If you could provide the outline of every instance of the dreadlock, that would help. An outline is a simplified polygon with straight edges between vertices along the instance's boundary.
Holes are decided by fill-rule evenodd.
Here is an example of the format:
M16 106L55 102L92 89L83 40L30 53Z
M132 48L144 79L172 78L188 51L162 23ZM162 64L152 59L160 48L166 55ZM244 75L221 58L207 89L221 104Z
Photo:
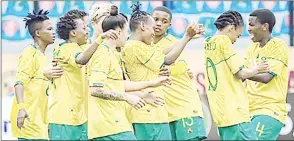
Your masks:
M83 11L74 9L75 10L71 10L64 14L66 15L63 16L76 16L81 19L85 17L86 15L87 17L87 13Z
M217 28L218 29L222 29L229 25L234 25L236 27L240 25L244 25L242 16L241 15L239 12L231 10L227 11L218 17L214 24Z
M35 35L35 31L40 27L36 25L44 21L49 19L47 15L50 12L41 10L39 12L33 11L33 15L32 13L28 13L28 14L24 19L23 21L27 23L25 23L25 28L29 27L28 28L28 30L30 34L34 39Z
M130 20L130 29L131 31L135 31L138 27L138 25L142 22L147 22L149 17L147 17L151 15L150 14L144 11L141 11L140 9L140 5L141 5L137 0L137 3L132 5L131 7L132 11L132 12Z
M77 28L77 26L75 20L78 19L82 19L78 17L80 16L75 15L71 15L67 14L69 15L64 15L63 17L59 18L59 20L57 24L57 33L59 37L60 38L64 40L68 40L69 38L70 31L71 31Z

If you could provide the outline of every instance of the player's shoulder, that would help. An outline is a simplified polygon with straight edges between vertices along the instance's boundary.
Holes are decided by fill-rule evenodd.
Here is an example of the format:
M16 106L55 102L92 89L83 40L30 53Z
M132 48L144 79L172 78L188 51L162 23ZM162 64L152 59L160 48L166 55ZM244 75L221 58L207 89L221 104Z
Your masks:
M168 40L169 41L173 42L178 40L179 39L174 36L170 34L166 34L164 37L164 39Z
M279 46L288 47L285 41L277 37L275 37L271 39L271 41L274 47L275 46Z
M142 46L146 46L145 45L143 42L135 40L128 40L124 46L123 49L125 52L132 52L139 48L144 47Z
M31 44L26 47L24 49L21 54L21 56L23 56L34 57L37 51L37 49L35 45Z

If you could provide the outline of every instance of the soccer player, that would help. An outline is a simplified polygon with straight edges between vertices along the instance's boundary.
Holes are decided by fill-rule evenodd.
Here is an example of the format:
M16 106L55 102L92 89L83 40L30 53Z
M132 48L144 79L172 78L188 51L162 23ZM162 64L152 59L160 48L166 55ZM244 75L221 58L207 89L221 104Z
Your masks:
M204 124L203 113L200 98L195 86L190 77L188 73L188 69L189 67L185 60L185 59L182 53L174 64L170 65L171 77L172 81L172 85L163 86L163 93L166 100L169 122L172 138L172 140L201 140L206 138L205 123ZM178 40L175 37L167 33L168 28L171 26L172 14L168 8L163 6L159 6L154 9L152 13L152 17L154 18L156 24L155 29L155 34L154 43L159 50L162 51Z
M52 21L47 17L48 11L42 11L37 12L29 13L25 19L26 25L27 28L34 41L34 43L25 48L21 55L19 59L18 67L18 71L16 75L15 92L15 98L13 102L12 110L11 115L12 134L20 140L48 140L48 124L47 120L48 98L48 93L49 80L43 74L43 70L47 65L47 59L44 53L48 45L54 43L55 38Z
M96 50L103 39L103 38L112 38L116 39L116 35L110 34L110 37L106 34L102 35L93 43L85 50L80 46L87 43L89 29L88 31L87 26L83 20L80 15L75 14L70 15L66 15L60 18L57 24L57 33L61 39L65 40L65 42L61 44L54 49L54 58L59 58L57 65L61 67L64 71L64 73L60 78L54 79L53 96L53 101L49 109L49 117L50 139L55 140L69 140L88 139L87 134L87 128L86 123L87 119L86 106L85 107L86 98L84 81L85 77L85 73L82 68L82 65L84 65L88 62L92 55Z
M119 62L114 53L116 51L116 47L122 47L125 43L128 37L128 23L125 17L118 13L118 11L112 11L109 16L106 16L102 23L103 32L107 32L109 30L115 30L118 36L118 40L109 39L105 39L93 56L88 65L90 71L89 76L89 82L91 97L89 97L89 114L88 119L89 139L98 140L136 140L136 138L132 132L131 126L127 118L125 106L125 101L131 105L136 109L142 108L145 104L144 100L135 94L137 93L129 94L125 91L135 91L149 87L155 87L163 83L168 80L167 77L163 77L154 81L142 82L123 81L123 73ZM160 101L160 98L156 99Z
M206 73L205 77L207 89L207 95L213 119L218 128L219 134L222 140L257 140L255 129L250 122L249 105L248 97L245 91L242 81L259 73L266 72L268 68L267 63L262 62L258 65L254 65L251 69L244 68L244 62L235 52L232 47L232 44L241 36L243 29L243 20L241 14L235 11L229 10L218 17L214 24L218 30L214 36L205 39L205 55Z
M257 135L259 140L277 140L280 132L286 121L287 112L286 107L286 103L288 80L288 47L284 41L276 37L272 37L271 34L276 21L275 16L270 10L266 9L259 9L254 11L250 14L249 21L249 26L248 30L251 35L251 39L253 42L247 50L246 59L246 63L249 67L259 62L266 60L269 64L269 72L256 75L254 77L250 77L247 81L247 85L246 89L249 95L249 107L250 113L252 117L252 122L254 125L254 129L256 129Z
M153 80L159 77L159 72L160 68L164 65L169 65L173 63L178 57L184 48L186 44L190 41L192 37L200 32L196 24L193 24L188 27L186 33L184 37L174 45L176 47L165 49L165 54L157 50L157 48L151 44L153 40L155 23L154 19L147 13L139 10L139 4L132 6L133 10L130 21L130 28L132 33L129 40L126 44L123 49L123 61L125 62L125 66L127 74L131 81L146 81ZM165 107L154 107L150 105L147 105L139 110L132 110L131 113L133 125L136 137L139 140L170 140L171 138L170 130L168 122L168 115ZM160 87L153 89L157 95L163 98L163 94ZM148 91L151 89L146 89L143 91Z

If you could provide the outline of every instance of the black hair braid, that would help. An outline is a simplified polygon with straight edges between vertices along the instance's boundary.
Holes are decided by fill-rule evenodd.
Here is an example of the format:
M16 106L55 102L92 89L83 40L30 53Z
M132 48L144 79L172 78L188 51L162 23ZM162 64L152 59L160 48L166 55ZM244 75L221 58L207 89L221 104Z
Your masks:
M148 19L148 17L150 14L144 11L141 11L140 9L140 5L141 5L137 0L137 3L132 5L131 7L132 11L131 17L130 20L130 27L131 31L135 31L137 28L140 22L146 22Z
M23 21L26 22L25 27L25 29L28 25L29 27L29 24L34 22L37 21L43 21L50 18L47 17L48 12L49 13L48 11L44 11L44 12L43 14L43 10L40 10L37 14L36 11L33 11L33 14L29 13L28 14L24 19Z
M229 25L234 25L235 27L242 24L243 26L243 20L241 14L239 12L231 10L229 10L218 17L214 24L217 28L218 29L222 29Z

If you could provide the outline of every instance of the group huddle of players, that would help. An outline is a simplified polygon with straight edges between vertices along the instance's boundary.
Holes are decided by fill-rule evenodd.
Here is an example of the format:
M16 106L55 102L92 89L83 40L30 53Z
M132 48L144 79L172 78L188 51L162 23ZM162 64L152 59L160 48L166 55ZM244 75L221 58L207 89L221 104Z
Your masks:
M24 20L34 43L25 48L19 59L18 69L15 86L15 98L13 104L11 117L12 134L20 140L147 140L204 140L207 136L201 103L199 95L192 81L193 76L182 52L190 40L198 38L205 34L203 25L194 23L189 24L182 39L177 39L166 32L171 25L172 13L167 7L161 6L154 8L151 14L140 10L140 3L132 5L132 12L130 19L119 11L118 7L112 4L106 3L97 5L93 5L90 13L78 10L70 10L58 19L56 33L64 42L54 47L52 63L49 63L44 53L48 45L54 43L55 36L52 22L47 15L49 11L30 12ZM286 102L288 75L288 48L285 42L271 35L276 20L274 14L268 9L257 9L250 14L248 30L251 35L252 44L248 47L245 59L241 58L231 46L241 35L244 29L244 22L240 13L232 10L227 11L219 16L214 24L218 31L212 36L206 38L204 42L205 66L197 66L206 68L205 77L207 89L207 95L213 120L218 129L221 140L276 140L286 120ZM94 30L93 38L89 39L89 22ZM48 107L48 95L53 99Z

